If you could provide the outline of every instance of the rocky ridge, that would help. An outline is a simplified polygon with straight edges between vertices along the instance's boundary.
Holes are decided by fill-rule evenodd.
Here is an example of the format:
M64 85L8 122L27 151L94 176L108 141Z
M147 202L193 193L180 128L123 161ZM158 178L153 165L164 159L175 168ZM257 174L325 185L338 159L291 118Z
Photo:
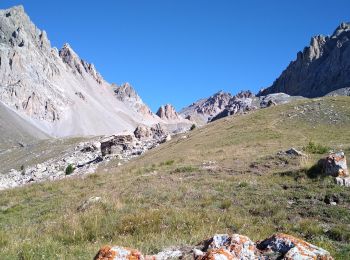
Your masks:
M297 95L311 98L323 96L331 92L334 92L343 95L349 94L347 90L350 86L350 78L349 74L350 68L350 23L343 23L339 25L331 36L318 35L312 38L309 46L305 47L303 51L298 53L296 60L291 62L288 66L270 87L262 90L258 95L269 95L267 94L282 92L290 95L297 96Z
M302 99L300 96L293 97L283 93L270 94L266 96L256 96L250 91L242 91L235 95L221 91L206 99L202 99L181 110L180 115L201 125L214 121L227 116L243 113L254 110L269 107L275 105L288 103L295 100Z
M263 259L267 260L278 259L295 260L299 259L308 260L318 259L329 260L333 259L328 251L297 238L283 233L277 233L262 241L254 242L245 236L237 234L230 235L224 234L218 234L208 239L203 241L196 246L182 249L168 249L151 256L144 256L137 250L116 246L106 246L100 249L94 259L97 260L119 260L136 259L155 260L178 259L212 260L216 259L229 260L240 260Z

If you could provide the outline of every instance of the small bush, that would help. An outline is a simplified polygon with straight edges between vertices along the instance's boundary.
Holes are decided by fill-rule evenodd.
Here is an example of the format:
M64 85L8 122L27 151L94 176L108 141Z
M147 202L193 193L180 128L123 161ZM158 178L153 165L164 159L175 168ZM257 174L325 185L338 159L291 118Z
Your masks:
M313 154L322 154L327 153L330 149L329 147L321 145L322 144L317 144L311 141L307 144L309 145L304 146L303 149L305 152Z
M190 131L194 130L196 127L195 123L194 125L193 123L190 129Z
M174 160L166 160L168 161L161 162L160 165L161 166L170 166L174 164Z
M228 199L224 200L223 200L220 205L220 209L225 210L226 210L232 206L232 201Z
M65 172L65 174L68 175L72 174L74 172L75 168L70 164L66 167Z
M192 172L197 170L197 168L190 166L181 166L183 167L179 167L174 170L175 173L181 173Z
M243 181L244 182L240 182L238 186L238 187L243 188L248 186L248 183Z

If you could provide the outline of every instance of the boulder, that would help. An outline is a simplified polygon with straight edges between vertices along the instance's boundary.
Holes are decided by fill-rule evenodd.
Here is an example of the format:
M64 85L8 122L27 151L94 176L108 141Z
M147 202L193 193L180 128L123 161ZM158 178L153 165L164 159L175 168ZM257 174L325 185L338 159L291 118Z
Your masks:
M245 236L237 234L232 235L222 234L218 234L200 243L192 249L192 257L190 251L185 249L170 250L166 250L152 256L143 257L139 251L125 248L117 246L113 247L106 246L100 249L94 260L111 259L115 260L134 259L156 260L175 259L215 260L244 260L261 259L270 260L274 259L295 260L333 260L328 251L311 244L307 242L289 235L278 233L264 240L255 243Z
M151 138L152 136L153 135L150 127L142 125L141 125L137 126L137 127L134 132L135 137L140 140L145 139Z
M283 259L287 260L300 259L307 260L318 259L329 260L333 259L330 255L328 251L311 244L307 242L289 235L281 233L279 233L272 236L257 244L257 248L262 252L262 254L267 256L270 254L274 255L278 259Z
M100 202L101 201L101 197L90 197L90 198L86 200L80 205L79 206L77 209L77 211L84 211L91 207L91 206Z
M143 255L138 251L136 250L123 247L116 246L112 247L107 246L103 247L102 247L94 258L94 260L141 260L145 259Z
M226 234L218 234L220 235L215 235L211 238L202 242L203 248L199 251L197 248L196 255L197 253L196 259L204 260L215 259L255 259L259 254L255 246L255 243L251 241L248 237L237 234L230 236Z
M299 156L306 156L304 153L292 147L291 149L290 147L290 149L286 151L286 154L290 155Z
M101 150L102 156L105 156L109 154L115 154L119 153L124 150L128 149L128 148L131 144L133 141L133 137L130 135L114 135L112 136L107 138L101 141Z
M349 172L347 166L345 154L342 152L339 152L330 154L325 158L324 163L324 171L326 175L330 175L336 177L343 177L341 178L349 177Z

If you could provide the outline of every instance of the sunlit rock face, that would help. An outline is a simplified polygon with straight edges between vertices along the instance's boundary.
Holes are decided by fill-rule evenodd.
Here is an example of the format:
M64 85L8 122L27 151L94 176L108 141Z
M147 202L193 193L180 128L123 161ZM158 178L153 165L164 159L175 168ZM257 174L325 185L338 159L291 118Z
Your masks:
M316 97L323 96L331 92L337 93L343 95L349 94L350 80L350 23L343 23L339 25L331 36L327 36L319 35L312 38L309 46L297 54L296 60L291 62L289 66L283 72L280 77L276 79L272 86L261 91L259 95L265 95L273 93L282 92L291 95L297 95L307 97Z

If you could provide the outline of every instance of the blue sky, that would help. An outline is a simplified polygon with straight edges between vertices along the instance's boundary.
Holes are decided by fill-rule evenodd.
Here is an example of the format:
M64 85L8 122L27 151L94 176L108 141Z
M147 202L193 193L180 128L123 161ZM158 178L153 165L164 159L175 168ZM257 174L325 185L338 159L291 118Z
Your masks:
M133 0L65 1L1 0L0 5L1 9L15 5L22 4L34 23L41 29L46 30L53 46L61 47L65 42L69 43L81 58L93 63L107 81L117 83L130 82L135 88L146 103L155 111L163 103L171 103L179 109L202 97L209 96L219 90L223 90L235 93L243 89L249 89L256 92L263 87L269 86L295 57L297 52L309 44L311 35L324 34L331 34L340 22L349 20L350 0L292 0L288 1L274 0L191 0Z

